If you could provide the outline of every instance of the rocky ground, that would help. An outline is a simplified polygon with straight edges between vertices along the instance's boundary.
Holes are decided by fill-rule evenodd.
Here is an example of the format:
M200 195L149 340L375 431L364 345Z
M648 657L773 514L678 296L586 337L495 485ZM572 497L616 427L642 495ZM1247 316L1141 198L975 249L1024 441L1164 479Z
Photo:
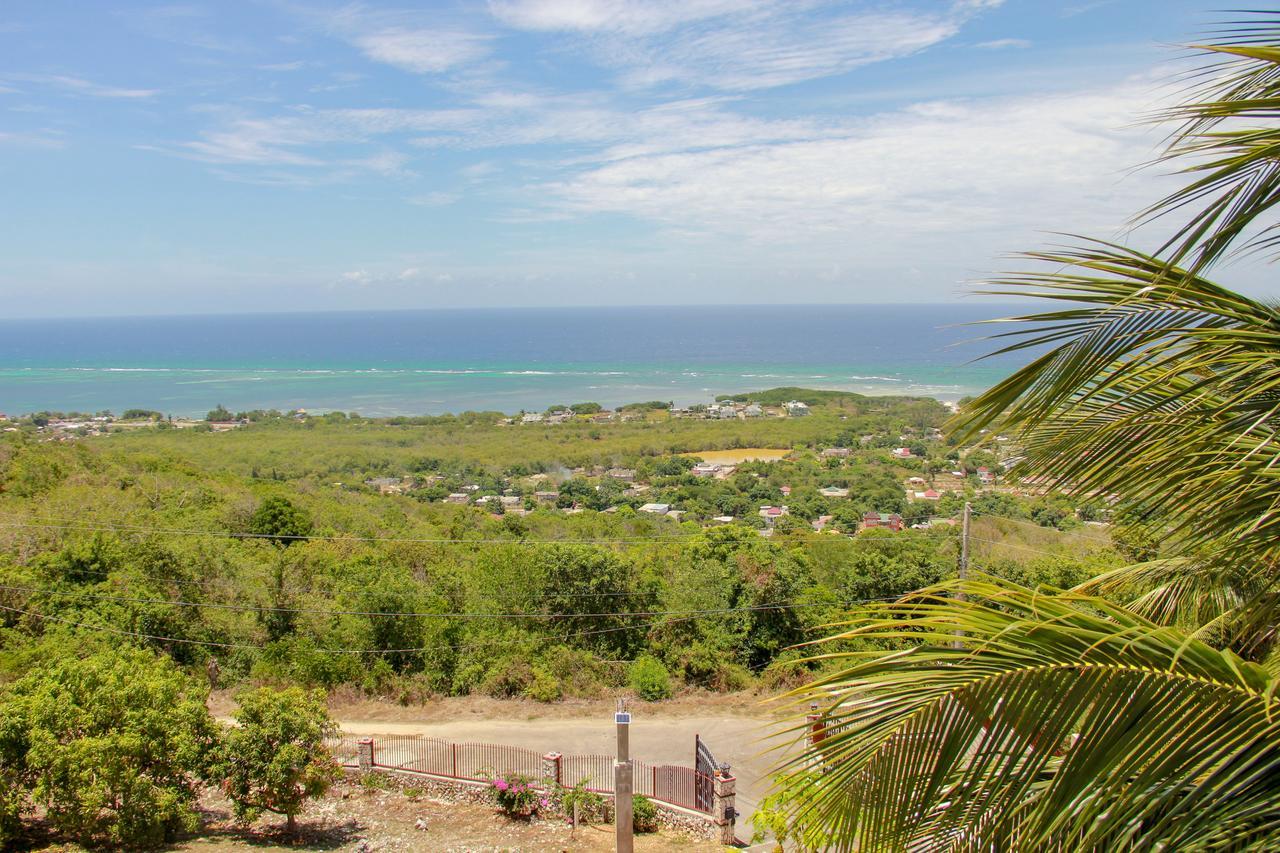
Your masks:
M311 804L299 821L300 837L288 838L281 819L264 819L247 830L234 824L227 802L211 792L203 803L208 827L201 835L173 846L173 850L221 853L250 850L399 851L549 851L613 851L613 826L582 826L574 829L561 820L513 821L490 806L457 804L425 797L415 797L393 790L368 790L358 785L342 784L321 801ZM650 853L712 851L724 849L716 844L665 831L658 834L637 836L636 850Z

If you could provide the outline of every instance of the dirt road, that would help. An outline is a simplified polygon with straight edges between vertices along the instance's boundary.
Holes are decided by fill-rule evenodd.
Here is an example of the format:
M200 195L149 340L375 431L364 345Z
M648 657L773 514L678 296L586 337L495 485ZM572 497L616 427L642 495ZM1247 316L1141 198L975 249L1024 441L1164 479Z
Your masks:
M738 837L750 838L750 816L767 790L769 771L784 754L772 750L780 742L769 738L778 725L768 717L686 716L667 718L634 713L630 737L632 757L653 764L679 764L692 767L695 735L700 735L720 762L730 764L737 781ZM583 754L614 754L615 731L612 716L598 713L590 717L539 719L467 719L433 722L388 721L338 718L343 730L352 734L436 737L458 742L479 742L514 745L541 751Z

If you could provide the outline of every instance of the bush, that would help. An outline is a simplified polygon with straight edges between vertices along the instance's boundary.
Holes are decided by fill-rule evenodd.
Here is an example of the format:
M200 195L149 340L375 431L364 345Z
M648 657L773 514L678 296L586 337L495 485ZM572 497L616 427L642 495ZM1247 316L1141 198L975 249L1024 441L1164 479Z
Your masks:
M237 818L246 822L252 822L264 811L285 815L290 833L296 830L296 817L307 799L321 797L342 773L324 745L324 739L336 731L336 726L329 717L322 692L308 693L299 688L278 691L264 688L240 695L240 709L234 714L239 725L228 732L224 772L223 791L233 803Z
M210 778L218 755L219 729L204 704L205 692L167 660L137 649L110 649L79 660L61 660L16 681L0 711L0 767L7 789L0 792L1 823L12 832L17 805L28 796L45 810L49 824L86 845L114 847L156 845L198 825L194 804L201 778Z
M540 702L554 702L562 698L563 692L560 681L554 676L541 667L534 666L533 671L533 680L525 690L525 696Z
M650 701L665 699L671 696L670 676L665 666L656 658L650 655L643 655L632 663L629 670L629 684L642 699Z
M561 809L571 820L576 804L579 821L587 824L606 821L608 814L608 804L602 795L587 789L590 778L584 778L571 788L559 788L557 794Z
M542 792L533 787L532 781L528 777L518 774L507 774L491 782L492 794L495 802L506 816L514 818L529 818L536 814L540 809L548 806L549 802Z
M633 800L633 830L638 833L648 833L655 832L659 829L658 814L656 807L648 798L642 795L634 795Z

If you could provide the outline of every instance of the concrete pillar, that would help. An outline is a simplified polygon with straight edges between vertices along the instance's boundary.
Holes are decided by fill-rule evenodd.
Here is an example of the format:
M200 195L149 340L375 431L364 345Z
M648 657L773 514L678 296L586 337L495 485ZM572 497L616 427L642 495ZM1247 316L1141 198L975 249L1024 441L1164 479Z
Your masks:
M825 739L825 726L822 719L822 715L818 713L809 713L806 718L808 723L808 742L811 747L816 747Z
M544 755L541 763L543 784L549 790L559 787L562 779L561 766L562 754L558 752L551 752Z
M713 780L712 817L720 829L720 844L731 845L735 843L735 825L737 813L735 808L736 796L736 779L726 767L715 774Z
M374 767L374 739L369 737L358 740L358 765L361 773L369 773L373 771Z

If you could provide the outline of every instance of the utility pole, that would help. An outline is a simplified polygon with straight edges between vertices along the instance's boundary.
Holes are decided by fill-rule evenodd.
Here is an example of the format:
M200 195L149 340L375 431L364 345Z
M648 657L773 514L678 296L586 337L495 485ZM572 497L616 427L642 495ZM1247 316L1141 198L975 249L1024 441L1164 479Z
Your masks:
M625 699L619 699L615 715L616 733L616 758L614 768L615 812L615 848L618 853L633 853L633 806L632 802L633 778L633 766L629 757L629 727L632 715L627 711Z
M962 585L967 581L969 561L971 511L971 504L966 501L963 508L962 519L961 544L959 560L957 569L958 579L961 586L954 595L955 600L960 601L966 600L966 595ZM963 637L963 631L956 631L957 638L952 644L953 648L958 649L962 648L962 641L958 638Z

